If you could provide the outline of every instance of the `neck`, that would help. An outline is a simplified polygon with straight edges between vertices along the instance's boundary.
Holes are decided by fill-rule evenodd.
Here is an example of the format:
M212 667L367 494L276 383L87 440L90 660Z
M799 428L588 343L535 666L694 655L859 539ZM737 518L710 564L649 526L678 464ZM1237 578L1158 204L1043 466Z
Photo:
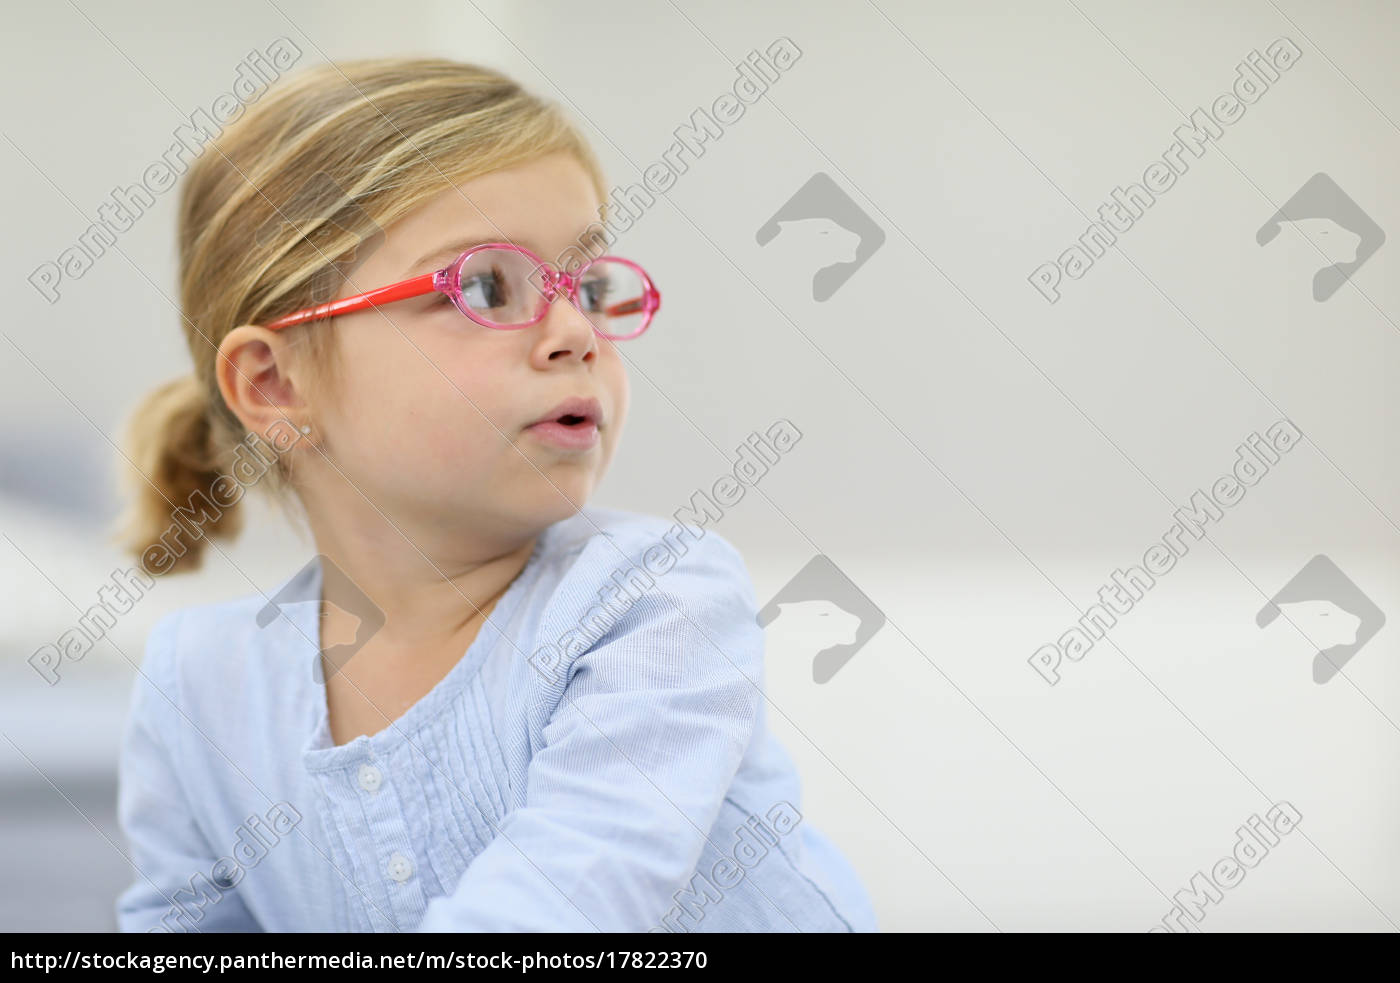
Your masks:
M376 644L430 651L452 644L467 628L475 632L498 599L522 571L538 538L538 533L505 548L497 547L432 554L418 547L393 530L381 535L324 535L313 527L318 550L323 556L323 599L361 618L368 603L384 615L384 625L376 634Z

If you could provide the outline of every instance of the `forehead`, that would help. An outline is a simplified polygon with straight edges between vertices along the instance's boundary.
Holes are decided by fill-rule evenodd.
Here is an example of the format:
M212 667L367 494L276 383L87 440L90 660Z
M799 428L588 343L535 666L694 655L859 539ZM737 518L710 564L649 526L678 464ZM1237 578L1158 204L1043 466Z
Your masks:
M471 243L494 241L514 242L552 261L588 234L588 227L599 220L600 200L586 169L572 155L555 154L455 184L444 178L442 191L386 229L384 243L367 262L365 272L405 278L442 267Z

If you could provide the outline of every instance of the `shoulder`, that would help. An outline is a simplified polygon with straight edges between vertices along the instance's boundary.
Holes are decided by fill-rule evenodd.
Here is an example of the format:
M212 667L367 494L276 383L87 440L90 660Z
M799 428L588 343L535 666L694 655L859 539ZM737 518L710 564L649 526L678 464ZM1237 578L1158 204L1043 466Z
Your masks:
M697 556L725 555L739 561L739 555L735 547L716 532L695 523L683 523L676 519L616 509L589 506L548 529L547 551L556 556L581 556L585 550L603 554L616 549L659 549L653 564L659 564L660 551L668 551L680 556L689 554L691 545L699 545Z
M227 708L232 706L232 701L253 695L258 679L279 663L288 664L289 646L304 646L308 652L316 645L320 585L312 563L265 595L257 592L229 600L185 606L162 616L148 632L141 676L186 707L199 703L201 697L211 697Z
M553 580L551 597L539 625L539 660L549 666L551 678L562 683L582 657L605 653L614 658L625 649L649 652L663 662L683 651L695 656L712 649L748 661L752 670L761 667L762 632L757 623L757 605L751 580L739 550L715 531L656 516L591 507L550 528L542 562L546 567L543 575Z
M169 694L174 690L177 677L175 654L178 649L176 641L182 628L184 610L177 610L160 617L147 633L144 651L136 681L133 695L134 705L140 707L149 703L152 692Z
M231 600L186 606L170 612L157 621L147 636L147 659L178 669L215 659L217 650L244 646L259 630L260 612L271 604L275 610L279 607L261 594L252 594Z
M569 593L595 584L602 589L621 580L647 585L648 593L684 595L702 586L710 593L752 593L752 585L740 552L716 531L672 519L614 509L589 507L550 528L541 558Z

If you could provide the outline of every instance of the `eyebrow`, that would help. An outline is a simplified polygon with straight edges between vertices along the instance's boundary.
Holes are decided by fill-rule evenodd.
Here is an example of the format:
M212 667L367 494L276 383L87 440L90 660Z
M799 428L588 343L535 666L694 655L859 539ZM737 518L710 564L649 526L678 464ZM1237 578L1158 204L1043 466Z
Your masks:
M424 267L431 267L434 271L448 260L454 259L469 248L489 242L513 241L502 235L492 237L463 239L442 246L425 255L409 267L406 275L411 277L422 272L429 272ZM515 239L515 243L533 251L534 247L527 240Z

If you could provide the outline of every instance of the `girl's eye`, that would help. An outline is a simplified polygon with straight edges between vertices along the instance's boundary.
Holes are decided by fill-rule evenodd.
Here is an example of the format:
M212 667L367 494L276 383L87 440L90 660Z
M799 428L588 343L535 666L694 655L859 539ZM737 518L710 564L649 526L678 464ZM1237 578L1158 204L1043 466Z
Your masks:
M477 310L483 310L506 307L512 292L506 279L499 267L493 266L489 273L485 272L471 277L464 277L461 283L462 296L468 305Z
M580 284L580 296L584 299L587 311L601 311L609 295L612 291L610 283L606 277L595 277Z

